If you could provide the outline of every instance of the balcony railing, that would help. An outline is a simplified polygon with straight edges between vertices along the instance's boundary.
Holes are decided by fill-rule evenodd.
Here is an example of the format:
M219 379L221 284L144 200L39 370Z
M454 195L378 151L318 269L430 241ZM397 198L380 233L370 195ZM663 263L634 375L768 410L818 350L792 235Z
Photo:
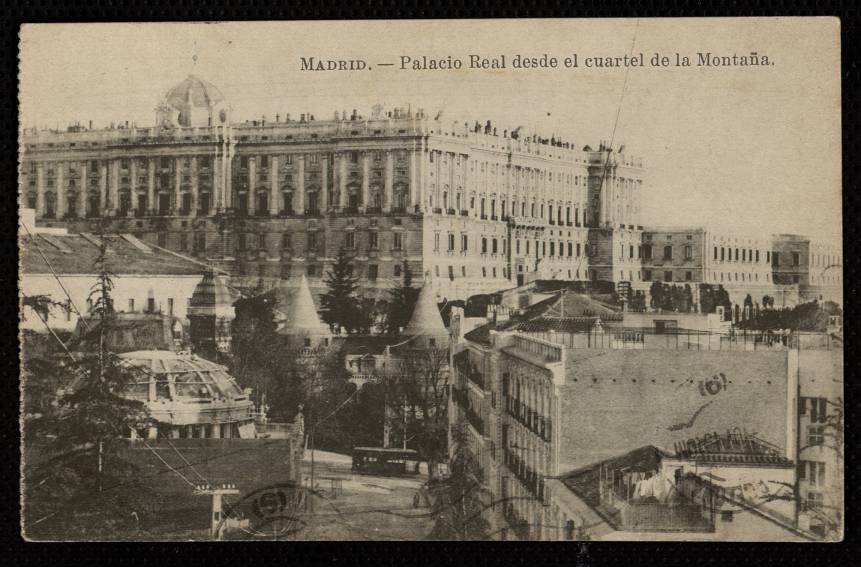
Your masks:
M552 418L541 415L523 402L517 399L506 396L505 400L506 408L509 414L528 429L540 437L546 442L550 442L552 438Z
M513 451L507 448L505 450L505 464L526 488L532 496L539 500L543 503L545 494L545 482L543 477L531 468Z
M455 362L455 369L463 376L483 390L485 389L485 382L484 375L479 371L475 365L470 363L467 359L460 359Z

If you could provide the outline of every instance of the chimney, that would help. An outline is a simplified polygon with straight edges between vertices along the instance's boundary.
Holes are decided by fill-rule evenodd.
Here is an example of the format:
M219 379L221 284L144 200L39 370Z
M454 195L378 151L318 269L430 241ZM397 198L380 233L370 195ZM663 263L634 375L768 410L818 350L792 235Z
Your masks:
M91 120L89 120L89 129L92 130L93 126L93 121Z
M300 116L300 122L305 122L305 115L303 112Z
M280 114L276 113L276 123L279 123L280 121Z
M290 122L291 119L290 114L291 113L287 113L285 116L285 120L286 122Z

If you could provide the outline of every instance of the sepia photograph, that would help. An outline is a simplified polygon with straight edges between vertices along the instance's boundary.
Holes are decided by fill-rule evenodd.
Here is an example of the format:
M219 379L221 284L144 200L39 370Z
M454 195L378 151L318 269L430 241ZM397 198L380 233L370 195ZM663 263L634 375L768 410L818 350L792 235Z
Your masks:
M521 541L840 542L844 536L844 406L840 23L837 18L515 19L23 24L19 29L18 236L21 537L30 542L466 540Z

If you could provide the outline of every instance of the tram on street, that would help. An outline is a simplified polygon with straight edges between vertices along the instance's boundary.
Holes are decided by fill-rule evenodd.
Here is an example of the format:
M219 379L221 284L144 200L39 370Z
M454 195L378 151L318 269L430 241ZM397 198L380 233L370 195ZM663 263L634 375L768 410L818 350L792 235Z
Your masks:
M352 453L352 471L361 474L384 476L419 475L419 465L420 461L418 451L408 449L373 447L354 447Z

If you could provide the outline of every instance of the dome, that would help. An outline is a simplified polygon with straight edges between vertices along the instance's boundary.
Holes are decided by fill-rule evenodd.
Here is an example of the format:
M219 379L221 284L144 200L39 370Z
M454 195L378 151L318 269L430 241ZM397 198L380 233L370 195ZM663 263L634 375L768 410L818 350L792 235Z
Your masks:
M188 316L210 316L233 319L235 312L233 305L235 299L222 276L216 274L213 269L208 269L202 279L197 285L194 290L188 306Z
M178 110L183 110L189 107L212 108L224 101L224 97L220 90L211 83L194 75L189 75L188 77L168 91L165 98L167 103Z
M189 75L186 79L170 89L165 96L165 105L179 112L177 120L180 126L212 125L227 122L228 112L225 106L225 98L219 89L211 83L194 75Z
M158 350L129 352L118 355L136 379L127 385L123 395L128 398L146 403L152 417L158 421L173 424L217 423L250 420L252 404L247 393L241 389L225 367L195 355Z

